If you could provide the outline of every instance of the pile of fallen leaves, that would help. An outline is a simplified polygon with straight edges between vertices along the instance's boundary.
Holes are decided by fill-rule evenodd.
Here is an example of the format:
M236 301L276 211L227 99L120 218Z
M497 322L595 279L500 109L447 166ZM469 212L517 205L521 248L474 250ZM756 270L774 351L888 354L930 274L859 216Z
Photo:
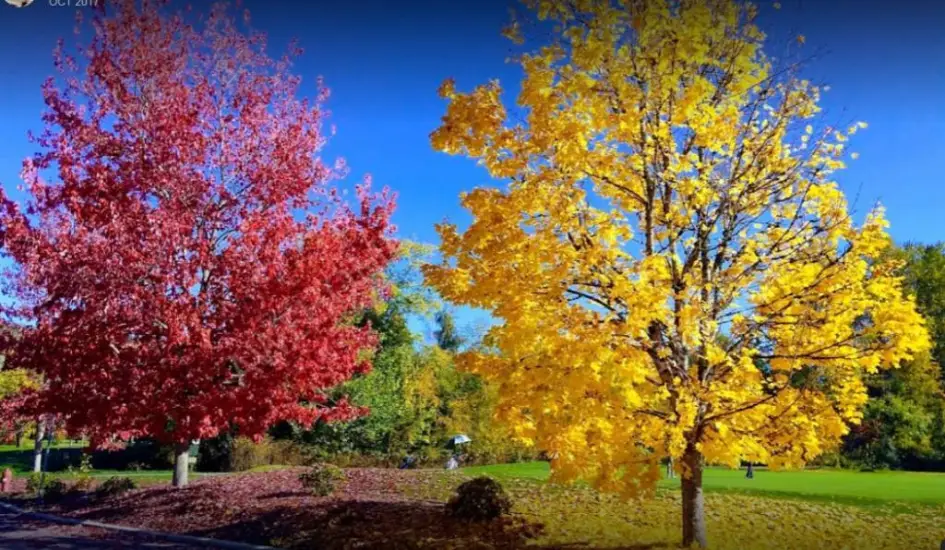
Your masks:
M300 485L298 469L269 472L232 475L202 479L185 488L151 487L108 499L64 502L51 511L75 517L174 532L270 545L293 549L322 548L462 549L467 548L668 548L677 546L680 536L680 500L677 492L662 492L652 499L627 503L584 487L564 487L529 481L507 480L501 481L513 502L513 516L485 523L467 522L450 517L444 506L458 485L469 478L457 472L430 470L347 469L344 487L330 497L314 497ZM804 501L743 495L709 493L706 498L708 531L712 550L745 549L938 549L945 536L945 506L878 507Z

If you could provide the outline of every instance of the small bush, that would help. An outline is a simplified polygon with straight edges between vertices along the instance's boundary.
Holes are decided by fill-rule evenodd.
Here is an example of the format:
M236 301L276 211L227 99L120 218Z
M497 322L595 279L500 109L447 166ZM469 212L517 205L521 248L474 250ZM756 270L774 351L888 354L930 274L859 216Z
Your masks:
M28 475L26 486L26 490L30 493L37 493L39 490L42 478L42 474L39 472L33 472Z
M486 477L479 477L461 484L457 489L457 493L447 504L447 509L450 514L459 519L470 521L489 521L509 513L512 502L500 484L492 478Z
M316 464L310 468L307 472L300 474L299 479L303 487L311 491L314 496L329 496L334 493L340 482L344 480L344 472L339 468L331 464Z
M99 496L104 497L116 496L138 488L137 482L127 477L111 477L101 484L98 488L96 492Z
M90 491L93 487L95 483L94 478L89 475L79 475L75 480L72 486L71 490L75 492L86 492Z
M60 500L65 496L68 491L66 483L59 479L52 479L47 482L43 492L43 496L44 500L52 502Z
M75 481L72 488L73 492L85 492L91 490L94 484L94 480L91 474L93 472L91 455L87 454L83 454L80 461L80 465L77 469L71 466L68 469L69 473L75 475Z

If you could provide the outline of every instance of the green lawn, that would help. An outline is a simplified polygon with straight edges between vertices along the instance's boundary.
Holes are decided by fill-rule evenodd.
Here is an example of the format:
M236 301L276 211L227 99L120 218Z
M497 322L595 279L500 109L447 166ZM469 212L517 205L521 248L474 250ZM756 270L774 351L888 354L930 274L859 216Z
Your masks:
M766 495L782 498L798 498L806 500L830 501L863 504L909 503L920 504L945 504L945 474L908 472L862 472L824 469L820 470L788 471L776 472L757 469L753 479L746 479L744 470L733 470L721 468L709 468L704 475L704 486L707 492L725 492ZM464 468L464 472L471 475L488 475L497 478L514 479L547 480L549 476L549 465L544 461L523 463ZM660 486L667 489L679 487L679 478L673 480L663 479Z
M10 468L15 474L23 474L32 471L34 455L33 441L25 441L20 447L13 445L0 445L0 471L6 468ZM68 441L58 443L54 443L51 447L51 458L55 459L56 454L58 449L70 449L81 448L85 446L85 442L75 443Z
M28 441L18 448L14 445L0 445L0 471L6 468L10 468L14 474L23 478L32 472L33 462L33 441ZM148 484L169 482L172 477L172 470L160 470L126 471L104 469L92 471L91 476L99 481L115 476L129 477L142 484ZM67 441L51 445L53 454L59 449L68 449L81 448L85 446L85 442L75 443ZM61 478L66 480L73 479L76 475L63 470L49 472L50 478ZM203 474L191 471L191 479L197 479L211 474Z
M13 452L32 452L34 449L34 442L31 440L24 440L19 447L12 444L0 445L0 453ZM71 441L62 441L60 442L56 442L51 445L51 448L81 448L85 446L84 442L75 443ZM44 449L46 444L45 442L44 442Z

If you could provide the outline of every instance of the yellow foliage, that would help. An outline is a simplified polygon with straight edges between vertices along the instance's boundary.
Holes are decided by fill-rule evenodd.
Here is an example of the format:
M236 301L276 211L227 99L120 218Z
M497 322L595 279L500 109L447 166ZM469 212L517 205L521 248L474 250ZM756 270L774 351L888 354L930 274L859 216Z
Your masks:
M39 384L39 378L33 373L24 369L10 369L6 370L0 370L0 400L13 396L25 390L38 388Z
M488 309L502 322L488 332L487 347L501 353L470 352L459 356L460 364L499 388L499 414L517 436L556 454L553 477L565 481L580 478L629 495L652 490L661 460L669 456L736 465L742 458L779 467L796 467L835 447L866 401L863 375L897 365L930 346L925 328L892 265L879 258L889 241L881 208L858 225L851 219L844 194L831 177L843 164L845 134L810 128L822 90L790 71L776 71L761 49L764 35L755 25L753 7L725 0L631 2L531 0L532 9L563 27L558 41L522 58L524 78L518 100L524 119L508 117L498 81L462 93L448 80L440 91L449 104L441 126L430 137L436 150L477 158L495 178L511 181L504 189L478 188L461 197L473 220L466 230L440 225L442 264L424 267L425 278L452 302Z

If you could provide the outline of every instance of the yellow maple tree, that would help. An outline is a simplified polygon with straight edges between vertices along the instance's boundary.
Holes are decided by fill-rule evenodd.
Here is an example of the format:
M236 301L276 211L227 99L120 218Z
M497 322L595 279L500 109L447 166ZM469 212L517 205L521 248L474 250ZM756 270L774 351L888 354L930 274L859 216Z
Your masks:
M777 468L799 466L834 446L859 418L867 396L862 377L878 369L894 367L930 345L921 317L902 290L895 263L880 258L889 241L881 207L856 224L833 174L843 167L848 137L866 124L839 130L825 125L818 114L821 88L799 77L796 65L777 69L763 51L764 35L755 24L756 7L728 0L636 1L528 0L540 19L556 22L556 40L519 59L524 73L516 107L507 111L495 80L462 94L449 79L439 91L449 104L441 126L430 136L435 150L476 158L494 178L510 182L504 189L478 188L461 197L473 220L464 232L449 224L438 225L443 262L425 267L426 279L448 300L489 310L501 322L487 333L488 350L462 354L459 362L500 388L499 414L518 436L554 453L553 478L559 481L583 480L629 496L649 493L660 477L660 462L671 457L682 478L683 543L707 545L701 477L705 463L739 465L744 459ZM515 24L505 33L521 44Z

